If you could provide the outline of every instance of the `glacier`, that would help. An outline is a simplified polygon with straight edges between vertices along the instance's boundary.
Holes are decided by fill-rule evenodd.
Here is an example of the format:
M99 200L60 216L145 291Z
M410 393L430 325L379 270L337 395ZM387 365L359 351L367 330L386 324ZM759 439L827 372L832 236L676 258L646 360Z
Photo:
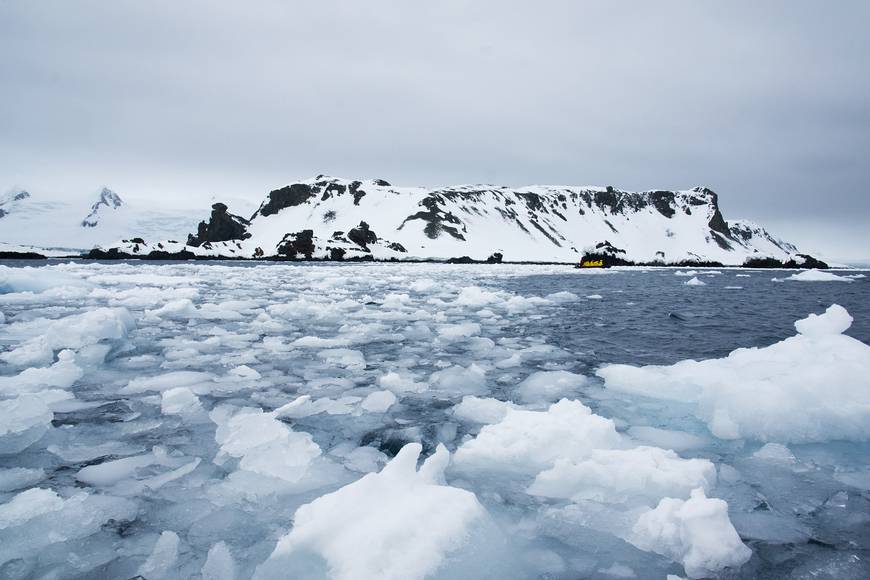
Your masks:
M870 570L870 307L863 275L804 284L778 284L759 270L721 268L576 270L554 265L385 264L182 262L171 263L52 261L42 267L0 264L0 578L298 579L464 579L867 578Z

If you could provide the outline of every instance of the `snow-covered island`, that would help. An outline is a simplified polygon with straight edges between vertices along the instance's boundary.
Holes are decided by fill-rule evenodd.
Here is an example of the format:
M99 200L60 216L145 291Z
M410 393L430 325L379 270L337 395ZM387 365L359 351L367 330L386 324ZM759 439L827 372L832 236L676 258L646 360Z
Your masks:
M381 179L364 181L320 176L271 190L250 217L237 214L227 204L215 202L207 219L199 222L204 210L173 212L165 208L128 207L116 193L106 189L80 219L69 203L42 203L26 192L13 192L0 206L0 242L18 245L5 247L8 258L19 252L53 248L54 255L68 255L73 247L93 258L192 259L196 258L318 260L537 262L575 263L584 255L597 256L613 264L726 265L817 267L827 266L751 222L740 220L725 221L715 192L701 186L690 190L630 192L608 187L534 186L515 188L481 185L467 185L437 188L397 187Z

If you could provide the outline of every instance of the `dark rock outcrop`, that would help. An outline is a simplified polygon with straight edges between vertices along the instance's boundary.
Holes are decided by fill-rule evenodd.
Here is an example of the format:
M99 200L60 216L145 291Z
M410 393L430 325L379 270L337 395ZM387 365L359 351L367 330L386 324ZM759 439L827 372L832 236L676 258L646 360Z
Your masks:
M197 233L188 235L187 245L197 247L206 243L246 239L250 237L247 228L250 224L248 220L230 213L226 205L222 203L214 203L212 207L212 212L208 224L204 221L199 223Z
M795 260L794 258L784 261L770 257L758 258L749 258L744 262L743 267L750 268L771 268L794 269L825 269L830 268L828 264L809 255L803 254L796 254L802 261Z
M0 251L0 259L7 259L11 260L16 259L38 259L42 260L47 259L45 256L36 252L28 252L6 251Z
M372 244L377 242L378 238L375 232L371 230L369 226L365 221L361 221L357 227L348 231L347 236L348 239L363 248L368 249L368 244Z
M293 259L298 259L301 257L305 259L311 259L316 249L314 242L314 232L310 228L299 232L286 234L278 246L277 253L282 256Z
M267 216L275 214L285 208L297 206L305 203L315 196L318 191L308 184L296 183L270 192L268 201L264 203L254 215L259 214L263 216Z

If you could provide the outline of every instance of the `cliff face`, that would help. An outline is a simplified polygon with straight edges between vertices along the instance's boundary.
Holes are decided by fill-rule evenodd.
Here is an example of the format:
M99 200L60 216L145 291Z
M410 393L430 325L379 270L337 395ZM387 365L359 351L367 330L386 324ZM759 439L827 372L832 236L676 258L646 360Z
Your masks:
M214 204L210 221L201 223L186 245L174 244L200 255L221 255L229 257L259 257L280 256L304 258L447 259L466 256L481 261L500 253L505 261L574 261L586 250L604 242L623 251L626 260L637 262L712 261L737 265L749 258L762 256L785 260L798 250L749 221L727 222L719 207L717 194L706 188L677 191L630 192L608 187L536 186L517 188L471 185L438 188L396 187L382 180L362 181L319 176L270 191L249 220L230 214L224 204Z

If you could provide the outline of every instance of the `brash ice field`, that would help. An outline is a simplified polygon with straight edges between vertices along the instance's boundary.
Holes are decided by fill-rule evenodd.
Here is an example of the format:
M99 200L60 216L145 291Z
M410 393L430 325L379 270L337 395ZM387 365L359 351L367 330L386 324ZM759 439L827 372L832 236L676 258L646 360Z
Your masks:
M870 574L870 315L867 278L857 271L820 274L740 269L573 270L559 266L407 264L113 264L56 262L40 267L0 266L0 578L392 579L869 578Z

